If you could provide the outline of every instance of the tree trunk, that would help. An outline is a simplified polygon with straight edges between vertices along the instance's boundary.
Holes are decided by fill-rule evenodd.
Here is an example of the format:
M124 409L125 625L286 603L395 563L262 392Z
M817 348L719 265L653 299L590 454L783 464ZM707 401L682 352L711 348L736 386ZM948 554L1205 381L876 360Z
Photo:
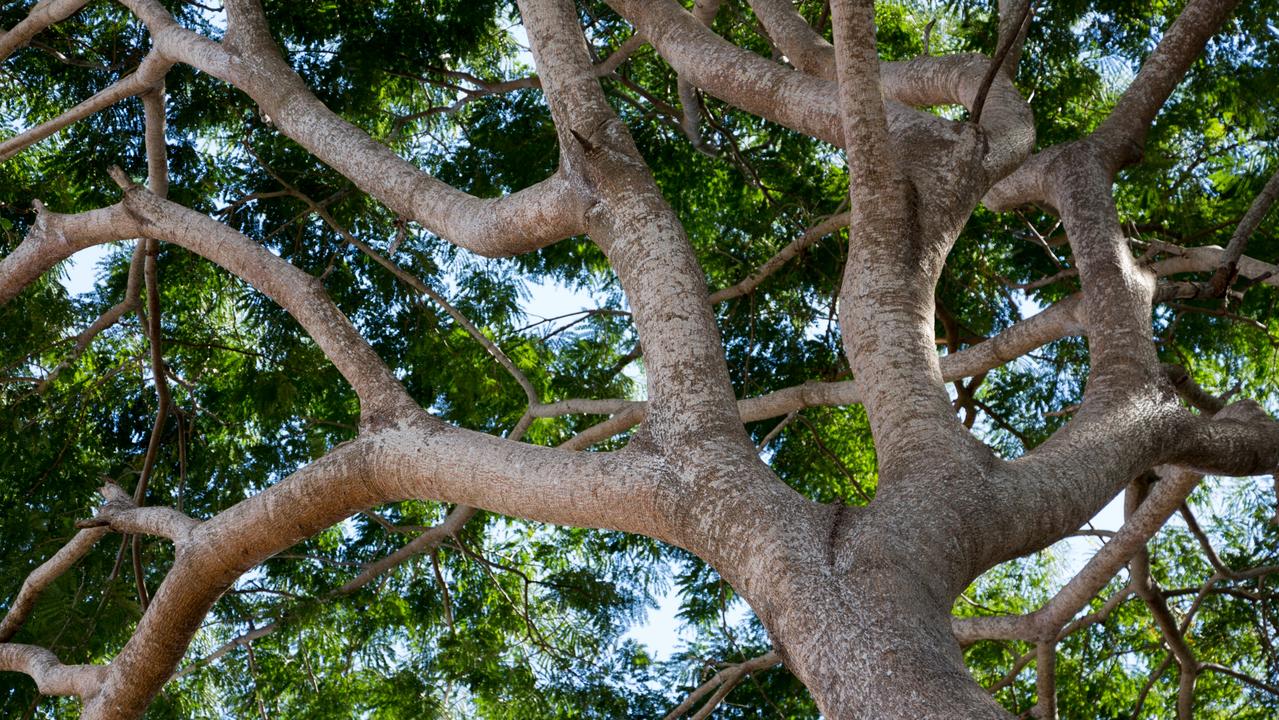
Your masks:
M949 594L930 586L928 579L939 577L927 567L907 564L911 554L895 549L879 558L861 557L852 573L839 575L828 567L810 567L767 588L775 597L765 622L789 669L807 686L825 718L840 720L1004 719L1010 717L972 677L964 665L960 648L951 631Z

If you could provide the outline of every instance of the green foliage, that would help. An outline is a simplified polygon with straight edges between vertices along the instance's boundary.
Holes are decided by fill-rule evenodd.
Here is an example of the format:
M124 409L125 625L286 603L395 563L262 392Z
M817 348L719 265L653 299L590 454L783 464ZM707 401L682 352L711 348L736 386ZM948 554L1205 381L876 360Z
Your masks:
M239 635L274 622L280 629L172 682L148 713L151 718L287 717L326 718L633 718L661 716L724 663L754 657L769 647L764 630L711 567L675 548L621 534L546 527L481 514L458 539L347 595L331 595L361 567L402 547L411 537L360 515L263 564L218 602L187 656L193 663ZM526 408L522 389L444 310L400 283L310 212L321 203L337 222L445 295L513 359L544 399L638 396L643 368L627 355L638 341L620 288L601 252L581 237L510 261L478 260L396 217L275 130L247 96L181 66L167 76L171 198L216 216L317 278L424 407L458 426L508 433ZM439 178L478 195L495 196L528 186L555 171L557 141L539 90L528 88L460 104L451 68L491 82L523 76L531 61L508 30L517 18L508 3L449 0L292 3L265 2L270 24L289 60L329 107ZM357 400L298 325L259 293L187 251L165 246L158 255L164 348L177 411L165 426L148 498L205 518L272 484L354 434ZM133 313L103 333L41 393L33 382L67 359L76 334L124 296L130 248L120 247L100 262L96 289L73 297L51 273L0 311L0 599L11 600L24 577L75 532L74 521L90 515L103 477L134 487L157 410L145 339ZM676 75L645 48L602 83L691 237L712 290L733 285L821 218L839 211L848 179L836 150L704 97L706 146L696 150L678 127ZM1121 217L1138 240L1220 245L1275 165L1279 39L1275 0L1246 1L1157 119L1142 163L1127 170L1116 188ZM1181 4L1069 1L1038 6L1016 81L1034 108L1040 147L1079 137L1097 125ZM733 382L741 397L849 375L833 315L847 236L839 232L815 244L752 292L715 308ZM1062 233L1046 213L995 215L979 209L963 232L938 289L938 305L956 320L958 350L1079 289L1070 275L1031 290L1016 289L1072 265ZM0 121L9 133L55 116L137 66L148 43L143 28L115 3L93 3L13 56L0 79ZM0 252L11 252L34 219L33 198L67 212L114 203L109 164L144 175L140 103L130 99L0 165ZM1257 286L1221 314L1219 302L1188 301L1156 315L1160 352L1214 392L1233 390L1274 403L1277 321L1274 288ZM66 662L104 662L120 649L140 616L127 550L113 536L50 588L17 640L47 645ZM1140 601L1131 600L1063 644L1058 669L1063 717L1126 718L1165 652ZM1015 457L1059 428L1080 396L1088 362L1083 342L1064 339L987 376L966 412L999 453ZM875 454L865 414L855 407L805 410L778 432L763 453L781 478L815 501L862 504L876 492ZM1263 601L1213 593L1199 607L1192 641L1204 658L1276 683L1276 609L1272 577L1239 586ZM994 51L992 3L900 0L877 3L880 51L887 60L917 56L931 20L930 52ZM1279 563L1271 497L1257 484L1228 480L1192 502L1229 567ZM1060 566L1045 554L995 568L960 599L959 614L1031 611L1060 583ZM817 717L816 709L795 677L779 669L753 675L731 694L719 718ZM1174 524L1151 545L1155 576L1165 588L1198 588L1210 571L1184 526ZM1274 717L1277 700L1221 674L1206 674L1197 695L1202 717ZM679 599L684 643L672 657L658 657L626 633L671 594ZM37 699L28 679L0 675L0 717L76 717L75 703ZM545 321L520 309L547 283L591 296L596 312ZM601 56L620 46L631 30L600 2L581 5L589 36ZM996 683L1028 647L981 642L966 656L979 681ZM733 43L771 55L744 3L727 2L713 28ZM393 525L431 526L446 508L407 501L375 510ZM561 442L600 418L538 419L526 438L541 445ZM200 4L165 2L186 26L219 37L221 16ZM1175 671L1156 678L1145 701L1148 716L1167 716L1176 702ZM145 541L146 583L154 590L172 559L167 544ZM1017 712L1034 702L1032 672L1022 672L997 697ZM1250 255L1279 259L1273 214L1248 244ZM0 27L12 27L28 8L14 2L0 9ZM748 427L757 442L776 428L774 419ZM817 22L824 3L804 0L799 9ZM1169 600L1185 612L1194 593Z

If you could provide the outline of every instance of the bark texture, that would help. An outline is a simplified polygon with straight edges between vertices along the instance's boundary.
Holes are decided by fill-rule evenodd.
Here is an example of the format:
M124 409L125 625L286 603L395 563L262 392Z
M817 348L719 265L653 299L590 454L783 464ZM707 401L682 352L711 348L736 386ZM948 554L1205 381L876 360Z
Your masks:
M1009 717L965 671L960 645L991 637L1039 642L1040 717L1051 717L1054 645L1080 611L1178 507L1202 473L1270 473L1279 463L1279 427L1248 400L1197 413L1183 405L1151 342L1150 314L1163 277L1214 270L1274 284L1274 267L1243 254L1246 240L1170 253L1157 264L1140 263L1121 230L1111 189L1117 171L1138 158L1152 119L1235 4L1226 0L1190 0L1100 128L1080 141L1034 153L1033 117L1011 80L1028 20L1022 3L999 2L1001 58L967 55L880 62L871 0L831 0L832 44L783 0L752 0L749 4L786 64L735 47L712 30L717 3L698 2L692 13L673 0L609 0L679 75L686 133L698 142L698 92L838 146L848 159L849 210L818 225L741 283L712 294L687 236L624 125L607 102L572 0L520 0L519 8L560 143L559 170L539 184L499 200L473 197L427 174L327 108L280 55L256 0L226 0L228 32L217 42L181 26L155 0L123 0L149 29L152 45L137 71L64 115L0 143L0 161L125 97L146 94L158 142L148 144L153 168L146 187L117 172L119 203L76 215L43 209L31 233L0 264L0 302L11 299L59 262L92 245L135 238L180 246L225 268L289 311L358 394L362 416L359 437L259 494L201 522L107 486L101 510L69 544L33 573L0 625L0 669L29 673L45 693L81 696L86 720L138 719L174 673L211 605L242 575L266 559L352 514L395 499L434 499L540 521L641 533L686 548L712 564L750 603L769 631L776 652L721 673L697 698L781 661L805 683L828 719ZM218 220L165 199L161 81L174 64L188 65L247 93L283 133L387 207L465 250L493 258L528 252L585 233L605 253L626 292L647 363L648 401L575 398L544 404L530 388L527 419L581 412L614 416L591 439L642 425L627 448L607 455L525 444L452 427L421 409L315 279ZM1082 291L982 343L941 357L936 350L934 292L948 253L973 210L982 202L994 210L1037 202L1061 215L1076 259ZM735 398L712 306L745 293L816 240L847 225L850 246L837 301L851 381L809 383L760 397ZM46 650L8 643L45 587L108 532L153 535L174 543L176 559L128 643L105 666L64 666ZM1084 400L1071 422L1048 442L1014 462L999 459L958 418L945 384L986 373L1055 339L1085 334L1093 363ZM864 509L812 502L785 485L760 458L742 425L814 405L865 405L879 459L879 495ZM951 622L953 600L982 571L1070 535L1128 485L1157 466L1168 477L1142 496L1123 529L1049 604L1029 615ZM38 2L28 19L0 37L0 58L80 7L80 2ZM936 105L962 105L978 120L947 120L923 110ZM129 304L103 323L139 305L139 278L131 276ZM1038 518L1030 524L988 522L991 517Z

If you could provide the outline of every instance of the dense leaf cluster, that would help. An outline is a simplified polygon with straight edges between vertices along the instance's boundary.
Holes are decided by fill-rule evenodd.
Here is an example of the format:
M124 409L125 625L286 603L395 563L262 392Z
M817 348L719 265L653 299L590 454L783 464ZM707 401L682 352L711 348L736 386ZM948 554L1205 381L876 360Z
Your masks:
M219 601L187 658L193 663L234 637L275 622L280 629L170 683L147 717L502 718L661 716L718 667L765 652L767 636L717 575L692 555L640 537L534 525L481 514L460 537L347 595L332 594L361 568L412 539L387 527L434 525L447 508L409 501L355 517L264 564ZM641 396L644 370L624 297L602 254L583 237L514 260L480 260L399 219L279 133L246 95L182 66L167 77L171 197L234 226L317 278L425 408L459 426L506 434L526 407L522 389L443 309L387 273L316 214L316 209L448 298L515 361L545 400ZM536 87L485 96L460 71L488 84L532 73L514 8L491 0L286 1L264 3L285 55L328 106L447 183L491 197L530 185L554 171L557 153L549 114ZM358 404L335 370L285 312L223 271L175 246L158 254L164 349L177 411L166 424L149 498L203 518L228 507L353 436ZM27 572L57 549L91 511L104 476L132 489L145 454L156 406L146 340L135 314L105 332L46 387L34 383L66 359L78 331L123 297L131 248L118 247L97 264L98 286L75 296L51 275L0 311L0 598L12 598ZM682 133L675 73L646 47L602 82L692 239L712 291L738 282L815 222L840 210L848 179L838 151L703 96L700 147ZM1146 243L1221 244L1276 164L1279 2L1246 1L1160 115L1142 162L1123 173L1116 197L1138 252ZM1034 108L1041 147L1078 137L1097 125L1182 3L1065 0L1037 8L1016 82ZM841 232L820 241L751 293L715 308L733 381L742 398L813 380L847 378L833 307L847 241ZM1078 290L1062 231L1048 214L977 212L958 241L937 291L941 352L957 351ZM137 67L148 44L144 28L114 3L93 3L13 56L0 75L0 121L8 134L52 117ZM62 212L114 203L109 164L144 176L140 101L128 100L0 165L0 253L13 249L32 221L34 197ZM1211 390L1274 398L1277 333L1274 289L1253 287L1240 299L1181 302L1156 313L1160 352ZM1084 342L1068 338L955 390L958 412L1005 456L1016 456L1058 429L1080 397L1087 362ZM51 647L66 662L107 661L141 615L125 545L113 536L53 586L18 639ZM1128 717L1166 652L1137 600L1064 644L1058 673L1063 717ZM862 504L875 493L875 455L864 412L855 407L803 410L763 450L777 474L811 499ZM1192 639L1206 659L1279 683L1279 612L1272 578L1206 597ZM877 4L879 48L889 60L952 51L994 52L995 19L989 3L900 0ZM1191 502L1226 564L1239 568L1279 562L1272 500L1256 482L1220 481ZM959 613L1028 611L1049 596L1076 555L1058 550L992 570L960 600ZM718 711L722 717L816 717L802 685L780 668L748 678ZM1176 522L1151 545L1155 576L1183 609L1211 570L1188 531ZM1274 717L1279 700L1220 675L1205 675L1200 694L1203 717ZM659 657L628 633L665 597L678 599L683 641L675 654ZM74 703L38 699L25 677L0 675L0 716L75 717ZM775 55L744 2L726 2L713 28L733 43ZM600 58L619 47L631 30L600 2L584 2L581 19ZM975 675L990 685L1031 648L984 642L968 650ZM217 38L224 24L217 8L174 0L165 3L185 25ZM554 445L601 418L538 419L526 439ZM589 299L588 312L548 319L526 309L566 290ZM1166 716L1176 694L1176 673L1163 673L1144 698L1147 716ZM148 585L155 588L172 558L167 543L142 543ZM1278 223L1269 219L1248 245L1250 256L1279 259ZM1034 703L1034 683L1025 672L998 695L1015 712ZM0 26L12 27L28 9L17 2L0 9ZM804 0L802 11L820 25L823 3ZM777 420L748 428L762 441Z

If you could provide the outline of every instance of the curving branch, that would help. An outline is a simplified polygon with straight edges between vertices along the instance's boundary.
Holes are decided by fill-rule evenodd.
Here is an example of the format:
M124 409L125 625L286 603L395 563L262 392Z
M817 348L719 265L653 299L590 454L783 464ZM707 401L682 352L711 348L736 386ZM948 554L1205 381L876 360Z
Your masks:
M357 576L325 595L324 599L329 600L351 594L412 558L434 550L441 544L458 533L461 529L477 512L474 508L459 506L450 511L441 524L423 530L418 536L396 551L363 567ZM234 637L208 654L182 668L174 674L172 679L179 679L210 665L239 647L246 647L255 641L274 633L286 625L287 612L284 616Z
M107 667L92 665L63 665L54 653L42 647L11 643L0 643L0 670L20 672L29 675L36 683L41 695L60 696L78 696L86 699L94 697L98 691L100 682L106 673Z
M146 56L135 71L55 118L24 131L0 143L0 162L6 161L28 147L52 135L78 121L114 105L124 99L148 92L161 82L168 70L175 64L157 53L153 52Z
M754 673L771 668L782 663L782 656L776 651L771 651L757 657L726 667L691 692L684 701L665 716L663 720L676 720L691 711L702 698L715 691L692 718L696 720L707 718L741 680Z
M1230 261L1226 249L1216 245L1197 246L1188 248L1161 242L1152 243L1152 248L1170 256L1151 265L1151 269L1159 276L1167 276L1195 272L1207 272L1228 265ZM1256 283L1279 287L1279 266L1242 255L1235 260L1235 271L1237 275Z
M653 497L661 471L634 458L568 452L522 444L448 426L419 410L408 420L383 425L341 445L324 457L258 494L194 526L129 642L111 663L101 691L86 706L85 715L93 720L137 717L171 675L210 607L241 575L264 560L344 518L375 505L412 498L442 500L547 522L651 533L675 539L668 519L655 512Z
M138 505L135 497L113 483L108 483L99 490L107 502L92 519L78 522L77 527L86 529L107 528L116 532L135 535L152 535L166 538L180 546L187 542L193 530L200 525L199 521L171 508L158 506L144 507Z
M37 220L27 238L0 263L0 303L5 302L57 263L84 247L134 237L143 236L171 242L211 259L243 279L293 314L361 397L366 413L384 412L411 403L398 381L330 300L318 281L234 230L210 218L159 197L131 181L117 168L112 176L125 191L124 202L102 209L74 215L56 215L39 206Z
M225 47L182 28L153 0L129 0L126 4L147 24L158 50L173 61L187 63L246 92L279 130L399 215L411 219L450 242L487 257L499 257L525 253L584 232L585 193L564 169L537 185L498 199L483 199L462 192L434 178L331 111L313 93L281 57L256 3L227 2L227 11L232 24ZM236 62L234 51L253 53L254 63Z
M108 531L104 528L82 529L51 557L30 573L24 581L17 595L10 604L8 611L0 624L0 643L5 643L14 637L29 616L39 598L49 586L83 558Z
M1081 162L1081 153L1105 180L1106 192L1109 193L1109 181L1120 169L1141 159L1148 130L1155 117L1202 51L1207 42L1230 16L1239 0L1191 0L1166 31L1110 114L1092 134L1076 142L1050 147L1032 156L1014 172L997 184L982 200L991 210L1006 211L1021 205L1035 203L1057 208L1060 197L1054 197L1053 190L1064 186L1079 186L1058 174Z
M6 31L0 30L0 62L10 56L13 52L29 43L36 35L54 24L66 19L77 12L86 4L88 0L38 0L25 18L12 28Z
M359 333L332 303L320 282L229 227L201 214L171 202L135 184L118 172L113 176L125 191L124 206L137 220L142 235L173 243L213 260L278 303L293 315L360 396L365 414L386 411L411 403L398 381Z
M734 398L718 332L706 298L705 278L683 227L657 187L630 134L609 105L594 74L584 37L575 15L557 0L520 3L546 95L560 135L562 153L593 187L598 201L589 214L587 231L608 257L627 295L645 353L650 392L649 424L665 446L688 443L692 438L730 439L743 454L750 443L733 416ZM660 282L650 271L657 266L665 269Z

